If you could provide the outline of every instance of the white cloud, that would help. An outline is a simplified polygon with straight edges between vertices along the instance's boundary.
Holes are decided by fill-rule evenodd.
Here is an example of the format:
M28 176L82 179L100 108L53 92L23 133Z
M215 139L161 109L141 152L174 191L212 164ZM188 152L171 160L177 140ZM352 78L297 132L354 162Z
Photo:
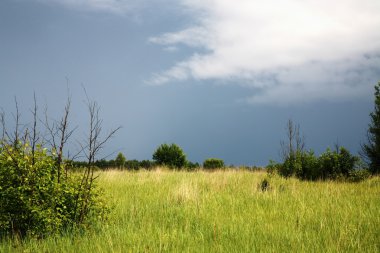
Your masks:
M151 37L149 41L167 46L175 46L179 44L201 49L189 58L177 63L170 69L154 75L151 83L160 84L172 81L189 79L206 80L212 79L238 81L260 91L249 100L254 103L288 103L325 98L330 99L349 98L366 94L375 78L380 78L379 57L374 57L380 54L380 0L339 0L335 1L321 0L182 0L181 4L195 17L195 25L174 33L167 33L157 37Z

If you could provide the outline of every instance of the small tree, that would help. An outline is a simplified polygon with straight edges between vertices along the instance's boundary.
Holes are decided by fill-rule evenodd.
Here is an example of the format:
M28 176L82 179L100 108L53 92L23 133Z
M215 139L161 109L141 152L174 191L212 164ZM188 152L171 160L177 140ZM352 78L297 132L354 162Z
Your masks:
M153 160L159 165L167 166L171 168L183 168L186 164L186 156L182 149L177 145L173 143L173 144L169 145L165 143L165 144L160 145L156 150L153 155Z
M208 169L215 169L222 168L226 165L224 165L224 161L222 159L214 158L210 158L206 159L203 163L203 168Z
M82 144L80 152L88 151L84 153L88 159L85 165L83 174L69 172L68 169L75 163L66 161L63 156L64 147L73 131L68 130L68 119L70 108L70 99L68 99L62 119L51 124L47 119L45 125L47 131L50 135L50 139L44 140L37 129L37 110L36 99L34 99L33 122L30 133L27 124L24 131L20 131L20 115L16 101L15 127L13 133L7 131L5 121L5 114L1 111L0 116L2 131L2 136L0 140L0 238L7 235L22 237L29 235L40 237L64 231L73 227L80 226L87 227L107 213L107 207L100 194L100 190L96 185L94 173L94 160L99 151L117 130L112 131L104 139L100 139L101 127L101 121L98 117L98 107L89 107L90 117L90 130L87 144ZM46 144L51 144L50 149L46 148ZM48 120L47 113L44 114Z
M373 174L380 174L380 81L375 87L375 100L374 111L370 114L371 120L367 134L367 144L362 145L362 150L363 155L369 166L369 171Z
M120 152L119 152L115 160L115 164L119 169L123 169L125 165L126 161L126 159L124 155Z
M287 136L287 141L281 141L281 154L283 161L283 166L280 166L278 171L280 175L285 177L289 177L299 173L302 168L301 159L303 157L305 146L305 140L304 136L302 136L300 132L300 128L299 124L295 124L291 119L289 119L286 126Z

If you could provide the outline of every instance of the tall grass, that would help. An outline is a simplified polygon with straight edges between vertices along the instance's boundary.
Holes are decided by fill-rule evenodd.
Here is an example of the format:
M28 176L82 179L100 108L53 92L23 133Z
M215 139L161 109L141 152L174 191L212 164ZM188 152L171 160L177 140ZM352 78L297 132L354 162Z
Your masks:
M84 234L77 233L51 237L40 240L36 239L28 239L22 242L3 240L0 245L0 252L380 252L380 178L376 177L360 183L314 182L305 182L294 179L284 179L276 176L269 178L270 190L261 191L260 183L267 175L262 172L235 171L231 170L211 172L175 172L159 169L155 171L126 172L118 171L101 172L99 182L113 207L109 223L99 224Z

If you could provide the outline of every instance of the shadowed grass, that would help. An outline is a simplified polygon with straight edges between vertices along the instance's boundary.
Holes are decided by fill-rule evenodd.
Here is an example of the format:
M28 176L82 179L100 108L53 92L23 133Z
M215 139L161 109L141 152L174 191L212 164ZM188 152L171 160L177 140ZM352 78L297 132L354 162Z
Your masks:
M175 172L162 169L154 171L127 172L117 171L101 172L99 183L105 190L107 197L114 207L108 224L100 224L85 234L71 234L47 238L42 240L30 239L20 242L3 241L0 245L0 252L380 252L380 178L376 177L360 183L316 182L304 182L294 179L284 179L275 176L269 179L270 187L269 191L261 192L260 183L267 175L261 172L236 171L232 170L209 172Z

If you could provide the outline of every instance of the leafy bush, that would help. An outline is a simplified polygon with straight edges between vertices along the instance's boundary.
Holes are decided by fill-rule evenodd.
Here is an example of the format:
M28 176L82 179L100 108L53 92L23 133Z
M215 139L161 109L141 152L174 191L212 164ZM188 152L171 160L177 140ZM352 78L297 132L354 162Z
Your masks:
M199 163L196 162L194 163L190 161L187 161L186 165L186 169L190 170L194 170L200 167Z
M159 165L167 166L171 168L181 168L185 167L186 163L186 156L182 149L177 145L175 144L167 145L169 144L161 144L156 150L153 155L153 160Z
M319 177L322 179L335 179L343 177L347 178L350 174L355 168L355 164L359 161L358 157L351 155L349 151L343 147L339 148L339 152L328 149L319 157L319 165L320 173Z
M139 162L139 167L147 170L154 168L156 166L155 162L148 160L143 160Z
M88 191L81 182L81 178L79 174L73 174L67 173L58 180L57 175L58 169L63 169L63 165L57 167L56 158L48 154L47 149L38 144L34 150L26 143L21 145L21 142L13 145L3 143L0 150L0 236L13 235L22 237L26 235L44 236L44 235L58 232L78 224L90 224L92 219L105 214L106 208L99 196L99 191L92 186L92 191Z
M281 176L286 177L295 176L303 180L317 180L321 179L324 180L331 179L348 178L352 175L360 160L358 157L352 155L348 150L343 147L340 147L338 152L328 149L317 158L312 150L307 152L303 151L298 151L293 154L290 154L282 164L270 163L268 172L277 171Z
M270 160L268 165L266 166L266 170L269 175L272 175L279 172L280 168L283 165L279 163L278 163L273 160Z
M279 171L278 171L280 175L287 178L292 176L296 174L296 171L298 171L302 169L300 161L298 156L294 154L291 154L284 162L279 168Z
M369 173L371 172L365 169L361 169L359 170L355 170L350 172L348 178L349 181L352 182L359 182L365 180L369 178L371 174Z
M319 175L319 165L318 158L317 158L312 150L311 150L307 152L299 152L297 153L298 159L300 162L300 166L298 170L296 172L296 176L301 179L306 180L314 180L318 179Z
M125 162L125 167L129 170L138 170L140 167L140 162L137 160L129 160Z
M222 159L214 158L210 158L206 159L203 163L203 168L206 169L215 169L222 168L226 165L224 165L224 161Z

